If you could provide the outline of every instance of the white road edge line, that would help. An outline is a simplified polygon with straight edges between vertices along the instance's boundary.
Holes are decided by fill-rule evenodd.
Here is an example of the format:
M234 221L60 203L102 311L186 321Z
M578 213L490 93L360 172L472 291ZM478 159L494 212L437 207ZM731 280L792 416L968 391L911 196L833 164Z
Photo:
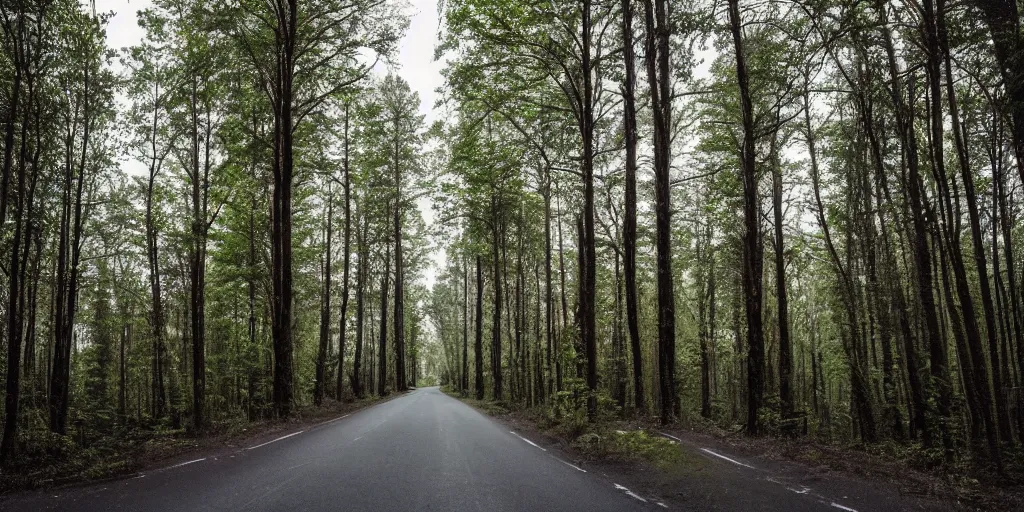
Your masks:
M345 418L351 415L352 414L345 414L345 415L329 420L323 422L317 425L318 426L326 425Z
M657 505L663 508L668 509L669 507L665 504L661 502L657 502Z
M855 509L844 506L834 502L829 503L832 507L840 509L849 512L857 512Z
M675 436L662 432L659 431L658 433L663 436L681 443L682 441L681 439Z
M581 472L587 473L587 471L577 466L563 460L559 459L556 456L556 460L558 460L564 464L565 464Z
M199 462L206 460L205 456L204 458L202 458L177 464L169 467L166 469L171 469L180 467L194 463Z
M771 477L767 477L766 480L784 487L786 489L797 494L807 494L811 489L808 487L801 485L802 490L798 490L788 486L788 485L781 481L775 479Z
M518 434L513 431L508 431L512 434L531 445L545 452L547 451L546 449L540 446L526 438Z
M327 423L328 423L336 421L349 417L351 414L346 414L344 415L333 419L328 421Z
M627 495L642 502L647 503L647 500L640 496L634 493L627 488L621 485L616 483L614 484L616 489L624 491L626 495Z
M262 447L281 440L300 434L304 432L305 431L298 431L264 443L254 446L247 448L247 450L251 450Z
M755 467L717 453L707 448L701 448L701 450L707 453L737 465L746 467L752 469L756 469Z

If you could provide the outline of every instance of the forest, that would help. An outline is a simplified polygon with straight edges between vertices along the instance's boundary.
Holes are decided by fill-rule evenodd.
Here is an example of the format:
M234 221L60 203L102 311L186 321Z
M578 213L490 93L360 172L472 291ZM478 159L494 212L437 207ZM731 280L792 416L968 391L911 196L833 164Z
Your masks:
M4 420L0 463L13 468L118 450L119 443L180 431L195 436L235 423L288 419L310 409L437 384L457 394L520 408L540 408L562 421L584 424L629 417L662 424L711 425L752 436L800 437L839 445L889 446L920 467L971 467L996 474L1016 471L1024 434L1024 305L1021 188L1024 183L1024 33L1018 0L696 0L440 0L434 58L445 65L437 105L426 105L393 64L410 15L399 0L157 0L137 13L142 40L124 49L108 45L109 11L78 0L13 0L1 4L0 305ZM423 108L441 113L428 124Z

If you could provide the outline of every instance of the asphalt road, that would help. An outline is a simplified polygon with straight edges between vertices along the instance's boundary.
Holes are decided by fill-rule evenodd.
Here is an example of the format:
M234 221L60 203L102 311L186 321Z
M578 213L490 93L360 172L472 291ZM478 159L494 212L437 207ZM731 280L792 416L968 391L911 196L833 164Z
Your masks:
M584 472L435 388L424 388L322 425L235 451L149 472L127 479L82 487L11 497L0 504L1 510L22 511L66 510L83 511L588 511L658 510L656 503L642 501L608 479Z

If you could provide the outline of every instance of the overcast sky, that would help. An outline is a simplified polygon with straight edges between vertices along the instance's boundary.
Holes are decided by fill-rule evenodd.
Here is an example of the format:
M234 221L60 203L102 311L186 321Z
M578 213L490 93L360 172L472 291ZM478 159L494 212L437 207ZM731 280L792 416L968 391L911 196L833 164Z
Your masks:
M406 80L421 99L420 110L426 117L427 127L438 117L432 111L437 97L435 90L444 83L440 72L443 64L433 59L439 26L436 0L408 0L407 11L411 17L411 24L401 43L395 71ZM107 31L108 47L119 49L137 44L142 40L143 32L137 24L137 11L148 7L153 3L149 0L96 0L96 12L115 12ZM431 258L435 265L425 270L426 286L433 286L438 266L444 261L443 251L434 251ZM418 204L427 224L432 224L434 215L428 200L424 199ZM133 167L138 167L138 172L145 172L141 163L124 159L123 164L131 172ZM383 74L388 70L382 64L378 71ZM115 60L114 66L120 66Z
M439 26L436 0L408 0L408 12L411 16L411 24L401 44L398 59L398 73L409 82L413 90L418 92L421 99L421 112L426 115L428 125L435 119L432 109L436 98L435 89L443 84L443 79L440 73L442 64L433 60L433 54ZM148 7L153 3L149 0L96 0L96 8L98 12L115 12L108 29L108 43L111 48L119 49L136 44L140 41L143 34L137 23L136 11Z

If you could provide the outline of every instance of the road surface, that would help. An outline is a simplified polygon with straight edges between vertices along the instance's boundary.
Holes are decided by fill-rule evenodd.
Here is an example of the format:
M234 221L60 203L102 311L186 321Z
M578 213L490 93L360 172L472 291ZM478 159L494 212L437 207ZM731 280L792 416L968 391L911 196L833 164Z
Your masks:
M653 500L647 501L615 482L578 468L435 388L424 388L316 427L266 440L234 452L193 460L131 478L87 486L11 497L0 503L0 509L15 511L67 510L72 511L586 511L661 510Z

